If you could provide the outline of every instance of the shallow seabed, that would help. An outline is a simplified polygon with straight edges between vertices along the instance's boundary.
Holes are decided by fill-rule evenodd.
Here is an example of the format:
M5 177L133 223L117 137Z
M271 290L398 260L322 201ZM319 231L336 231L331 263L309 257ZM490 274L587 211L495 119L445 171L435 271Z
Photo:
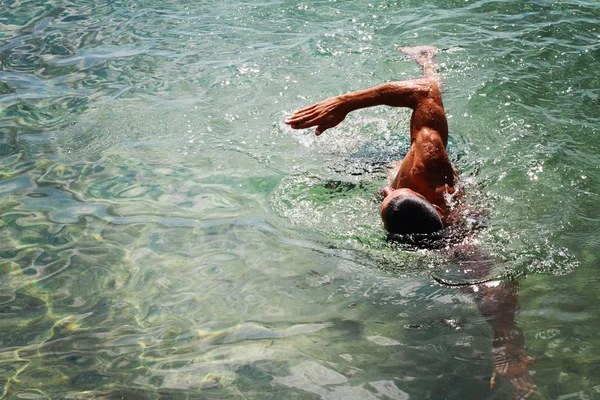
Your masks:
M490 327L471 298L454 288L441 286L430 275L454 277L456 267L435 253L387 244L378 217L377 190L385 184L387 166L407 149L408 112L385 108L358 111L337 128L316 139L311 132L294 132L283 124L284 116L323 98L393 80L418 77L418 67L395 49L400 45L436 45L445 85L444 97L452 137L451 154L467 185L470 199L489 214L488 227L471 235L481 250L495 259L493 276L516 276L520 282L517 324L524 332L537 399L600 399L599 227L600 107L600 3L582 1L315 1L180 1L2 0L0 10L0 390L3 399L62 398L157 399L505 399L513 393L510 383L498 376L495 389L488 384L494 368Z

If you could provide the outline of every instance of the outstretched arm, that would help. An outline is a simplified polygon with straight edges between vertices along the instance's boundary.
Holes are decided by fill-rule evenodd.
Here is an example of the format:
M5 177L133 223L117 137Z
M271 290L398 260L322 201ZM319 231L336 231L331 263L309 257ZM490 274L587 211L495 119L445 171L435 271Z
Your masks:
M315 135L319 135L328 129L336 126L343 121L348 113L358 109L381 105L397 107L406 107L414 109L426 99L430 98L441 106L441 100L436 82L428 78L383 84L372 88L329 98L306 108L299 110L292 116L286 119L285 123L289 125L294 129L303 129L316 126Z

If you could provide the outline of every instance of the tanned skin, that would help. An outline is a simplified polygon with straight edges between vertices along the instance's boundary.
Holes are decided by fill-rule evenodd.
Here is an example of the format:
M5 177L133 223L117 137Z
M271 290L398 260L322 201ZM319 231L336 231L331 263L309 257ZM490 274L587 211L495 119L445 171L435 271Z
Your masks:
M384 198L381 209L382 217L387 206L393 198L408 192L424 198L436 208L446 226L450 221L449 209L445 194L454 194L457 176L446 151L448 139L448 126L439 86L441 82L433 63L433 56L436 51L435 47L426 47L408 48L402 49L412 56L423 68L424 76L420 79L382 84L372 88L329 98L297 112L284 121L294 129L303 129L316 126L315 134L318 136L328 129L336 126L344 120L347 114L358 109L381 105L410 108L413 110L410 123L411 147L397 169L397 174L388 186L383 189Z
M413 110L410 122L411 146L406 156L394 169L394 176L389 185L382 190L384 197L381 208L382 219L389 202L395 197L410 193L425 199L433 205L440 215L446 227L458 219L452 212L448 199L456 194L457 175L447 154L448 126L440 90L442 82L434 62L436 48L431 46L404 48L400 49L410 56L422 67L423 77L419 79L382 84L373 88L332 97L300 110L284 121L294 129L316 128L315 132L317 136L341 123L350 112L363 108L382 105L409 108ZM479 278L476 283L460 285L462 290L473 296L480 310L492 328L495 367L490 386L494 387L496 373L511 381L514 391L515 398L523 399L531 397L536 389L528 372L532 359L525 352L523 335L514 322L518 306L517 283L513 281L501 282L489 280L490 270L489 263L484 261L475 273ZM479 255L467 245L460 245L456 252L462 254L459 258L463 262L472 263Z

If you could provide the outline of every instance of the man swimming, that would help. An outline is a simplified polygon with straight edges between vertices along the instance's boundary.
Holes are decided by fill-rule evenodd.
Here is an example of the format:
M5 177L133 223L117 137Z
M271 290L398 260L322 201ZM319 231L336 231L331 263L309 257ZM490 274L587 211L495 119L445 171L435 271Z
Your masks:
M458 221L457 209L452 203L462 192L457 188L458 178L446 151L448 139L448 126L440 91L441 80L434 62L436 48L431 46L400 48L420 64L424 75L419 79L385 84L368 89L329 98L299 111L284 121L294 129L303 129L316 126L315 135L319 135L342 122L350 111L380 105L411 108L410 132L411 146L405 158L394 167L390 184L383 189L383 199L381 207L381 217L388 232L401 235L427 235L436 233ZM481 254L467 241L454 247L449 257L475 278L477 282L453 285L435 279L440 283L449 286L454 286L474 297L480 311L490 325L493 333L493 348L495 369L492 375L491 387L495 386L495 375L499 374L511 381L516 399L527 399L535 393L536 387L531 380L529 370L532 360L525 351L523 332L516 326L515 317L518 307L517 282L510 280L505 282L489 278L494 260Z
M358 109L381 105L412 108L413 112L410 121L410 132L411 146L406 156L395 168L395 176L383 190L383 201L381 207L381 217L385 227L391 234L430 234L440 231L455 219L451 212L449 200L455 193L457 176L446 151L448 139L448 126L439 87L441 82L433 60L437 48L429 46L401 48L423 67L423 77L419 79L384 84L368 89L330 98L298 111L284 122L295 129L303 129L316 126L315 135L319 135L342 122L348 113Z

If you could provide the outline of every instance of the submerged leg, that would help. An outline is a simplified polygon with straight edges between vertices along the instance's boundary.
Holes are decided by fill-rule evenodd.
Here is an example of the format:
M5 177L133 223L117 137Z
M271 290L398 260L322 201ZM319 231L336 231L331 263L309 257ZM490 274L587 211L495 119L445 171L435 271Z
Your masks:
M423 77L436 81L441 90L443 84L443 80L439 74L439 69L434 57L437 52L437 48L434 46L416 46L414 47L400 47L399 49L403 52L408 55L422 67L423 73Z

